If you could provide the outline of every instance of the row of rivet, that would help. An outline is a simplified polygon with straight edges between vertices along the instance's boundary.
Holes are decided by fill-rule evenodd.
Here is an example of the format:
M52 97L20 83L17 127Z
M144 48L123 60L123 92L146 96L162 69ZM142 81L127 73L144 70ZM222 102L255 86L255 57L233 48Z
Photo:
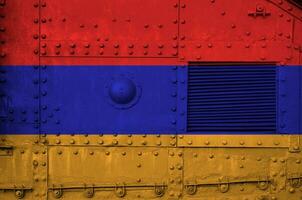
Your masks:
M3 49L5 48L1 47L0 56L0 58L2 58L6 57L6 52L3 51ZM5 5L6 7L6 3L5 1L1 1L0 4L1 11L2 10L4 10ZM0 26L0 33L4 33L6 30L7 29L3 26ZM5 17L6 17L4 13L1 13L0 16L0 20L2 20L1 23L2 23ZM5 44L7 42L3 39L1 39L0 44L1 46ZM2 36L1 38L3 38Z
M105 142L105 141L101 139L100 141L99 139L97 143L100 145L118 145L119 143L119 141L117 140L112 140L112 142L106 143ZM143 140L140 142L140 144L145 146L149 143L147 142L149 141ZM159 140L154 143L158 146L160 146L164 143L160 140ZM73 145L77 144L75 140L73 139L71 139L68 143ZM129 145L133 145L135 140L134 141L132 140L127 140L126 144L127 143ZM90 144L90 141L88 140L86 140L80 143L87 145ZM176 141L175 140L171 140L173 141L170 141L170 145L172 146L176 145ZM55 140L55 144L57 144L57 145L61 144L61 140L57 139ZM138 142L135 142L136 146L137 145L136 143ZM78 144L80 144L79 142Z
M228 145L228 141L226 140L222 140L221 143L223 145ZM257 145L259 146L264 145L262 141L257 141L256 144ZM275 141L272 143L276 146L280 145L280 142L279 141ZM241 140L240 142L239 140L239 144L243 146L244 145L246 144L245 141ZM193 140L190 140L188 141L187 142L188 145L193 145ZM205 145L210 145L211 143L211 142L207 140L205 141L204 142ZM179 139L183 139L185 137L183 136L179 136ZM215 142L213 145L217 145ZM233 143L229 145L231 145L234 143L232 142ZM297 146L296 148L298 148Z
M33 181L34 179L33 185L34 191L33 193L35 197L42 197L46 196L47 192L47 170L48 172L47 165L47 150L44 146L36 145L33 147L32 153L33 157L32 165L33 163Z

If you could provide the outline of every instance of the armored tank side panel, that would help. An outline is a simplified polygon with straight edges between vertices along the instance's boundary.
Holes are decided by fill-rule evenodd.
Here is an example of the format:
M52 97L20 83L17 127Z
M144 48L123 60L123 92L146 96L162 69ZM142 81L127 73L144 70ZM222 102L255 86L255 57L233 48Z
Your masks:
M302 17L301 0L259 0L255 1L233 0L94 0L87 1L72 0L0 0L0 200L31 199L49 200L54 199L127 199L274 200L302 200L302 95Z

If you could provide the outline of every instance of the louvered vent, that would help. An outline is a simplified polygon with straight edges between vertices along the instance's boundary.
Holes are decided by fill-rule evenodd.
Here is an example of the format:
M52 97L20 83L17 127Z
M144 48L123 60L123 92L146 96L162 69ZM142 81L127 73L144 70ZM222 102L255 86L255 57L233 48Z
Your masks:
M188 77L188 109L187 128L188 132L213 133L274 133L276 130L276 68L273 66L189 66Z

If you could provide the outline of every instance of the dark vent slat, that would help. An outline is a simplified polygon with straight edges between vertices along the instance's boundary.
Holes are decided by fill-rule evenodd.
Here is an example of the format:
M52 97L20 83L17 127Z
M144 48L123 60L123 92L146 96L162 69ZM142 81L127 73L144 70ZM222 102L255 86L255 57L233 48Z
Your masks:
M268 92L272 92L270 91L263 91L259 90L255 91L239 91L233 92L235 91L225 92L213 92L209 94L210 93L204 93L200 91L193 91L187 90L191 92L188 93L192 93L192 96L194 96L194 95L199 97L201 95L209 95L213 94L218 95L218 94L222 96L224 95L233 94L259 94L257 95L262 94L266 94ZM275 94L275 92L272 93Z
M272 107L263 106L259 107L254 107L242 109L242 107L232 107L221 109L220 108L219 111L225 113L223 112L238 111L243 110L248 111L252 111L258 108L258 109L260 108L264 108L261 110L259 110L259 114L263 109L263 112L267 111L271 111L276 107L270 106ZM194 109L190 108L189 107L188 112L194 113L195 112L210 112L214 113L215 112L219 112L217 111L218 109L216 108L198 109Z
M223 105L221 105L221 102L214 102L202 103L202 105L199 104L201 103L196 102L192 103L191 101L190 103L191 105L196 107L199 108L203 108L211 106L211 108L213 107L217 108L217 107L221 108L236 107L241 107L237 105L239 101L233 101L231 102L227 102ZM275 103L271 100L267 100L265 101L241 101L241 106L245 106L243 107L250 106L256 106L260 104L263 105L270 105L271 103Z
M199 82L195 83L190 83L190 86L193 87L213 87L213 86L217 87L221 87L221 85L225 86L227 85L234 86L239 85L235 82L224 82L208 83L206 82L202 83ZM252 85L256 86L261 85L272 85L272 81L261 81L255 82L247 81L243 82L245 81L240 81L240 85L245 86L243 85L247 85L252 86Z
M271 100L271 98L269 97L265 97L260 96L256 97L242 97L241 100L237 98L222 98L218 100L215 101L216 103L219 102L221 103L226 102L243 102L250 101L267 100ZM187 101L191 104L198 103L198 104L203 103L211 103L214 101L211 98L198 98L194 97L196 98L191 98Z
M191 118L201 118L199 119L206 118L237 118L254 117L259 117L257 112L240 113L236 112L232 113L213 113L203 112L205 113L200 112L198 113L192 113L188 119ZM274 112L270 112L272 113L267 113L262 116L275 116L276 113ZM239 114L241 115L238 115Z
M211 82L211 80L206 81L202 81L197 79L198 80L190 80L189 84L190 86L199 85L212 85L216 84L217 85L221 85L226 84L224 85L235 84L244 84L249 83L254 84L259 83L257 84L268 83L272 83L275 81L271 80L267 80L269 79L263 80L253 80L249 79L239 80L216 80Z
M190 66L188 74L188 105L187 128L189 132L229 132L231 131L238 132L273 133L276 129L276 68L271 66L213 66L209 67L203 66Z
M241 93L242 89L245 89L245 91L250 91L259 90L259 87L250 87L246 86L248 87L244 87L228 88L210 88L206 89L194 88L190 88L189 91L195 91L197 90L198 92L202 91L202 93L206 93L221 92L240 91ZM274 87L267 87L263 86L265 87L261 87L261 89L274 90Z
M233 84L226 84L223 86L227 86L228 89L233 89L250 88L257 88L261 87L259 88L266 87L273 87L274 89L274 84L270 83L271 84L262 84L264 85L258 84L249 84L248 83L239 85ZM205 85L207 86L201 85L191 85L191 87L190 89L194 90L199 89L197 90L203 89L201 90L210 89L222 89L221 86L222 85L213 85L209 86Z
M239 99L243 97L271 97L269 96L276 94L273 92L269 92L265 93L262 93L261 95L253 93L247 94L241 94L243 95L237 94L224 94L224 95L222 98L221 95L213 94L208 95L210 94L204 95L202 97L197 95L193 96L190 96L187 98L192 99L215 99L232 98L237 98Z

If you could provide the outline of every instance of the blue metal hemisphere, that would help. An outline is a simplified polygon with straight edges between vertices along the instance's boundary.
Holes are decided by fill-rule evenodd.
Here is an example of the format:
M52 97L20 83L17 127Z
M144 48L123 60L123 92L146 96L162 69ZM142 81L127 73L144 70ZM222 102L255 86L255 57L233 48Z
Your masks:
M109 95L114 102L118 104L129 104L135 97L137 93L136 85L135 85L133 81L127 78L119 78L115 80L114 80L111 85L109 89Z

